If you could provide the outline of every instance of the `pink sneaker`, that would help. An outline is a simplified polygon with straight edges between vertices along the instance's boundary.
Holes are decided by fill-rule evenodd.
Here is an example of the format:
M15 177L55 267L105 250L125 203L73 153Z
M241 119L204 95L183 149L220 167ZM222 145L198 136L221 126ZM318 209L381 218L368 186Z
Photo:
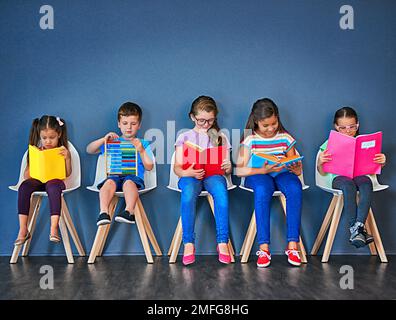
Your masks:
M224 254L220 253L219 247L217 244L217 250L219 257L218 255L218 260L222 263L226 264L230 264L231 262L231 256L229 255Z
M299 251L295 249L287 249L286 248L285 253L288 257L288 262L293 265L296 266L300 266L301 264L301 259L299 255Z
M186 266L195 262L195 246L193 252L193 253L189 255L183 255L183 257L182 261L185 266Z
M255 253L258 257L257 264L258 267L263 267L261 268L267 267L270 265L271 261L271 255L269 251L267 250L261 250L261 249Z

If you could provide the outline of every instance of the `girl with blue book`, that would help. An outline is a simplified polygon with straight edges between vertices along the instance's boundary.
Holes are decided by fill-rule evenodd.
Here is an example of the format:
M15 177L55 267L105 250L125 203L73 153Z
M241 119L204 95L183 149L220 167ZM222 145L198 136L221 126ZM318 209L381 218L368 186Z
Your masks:
M301 259L297 247L299 241L301 217L302 193L302 186L298 177L302 172L302 164L300 160L286 165L279 162L271 163L265 161L261 167L255 168L250 161L254 154L267 154L275 156L279 159L296 156L295 145L296 141L285 129L280 120L278 108L270 98L263 98L254 103L245 128L245 135L241 142L237 164L237 176L246 177L245 186L254 190L255 212L259 248L257 252L258 258L257 267L268 267L271 261L270 246L270 209L272 196L275 190L281 191L286 197L287 227L287 240L288 244L285 250L289 263L295 266L301 265ZM249 135L245 136L247 131Z

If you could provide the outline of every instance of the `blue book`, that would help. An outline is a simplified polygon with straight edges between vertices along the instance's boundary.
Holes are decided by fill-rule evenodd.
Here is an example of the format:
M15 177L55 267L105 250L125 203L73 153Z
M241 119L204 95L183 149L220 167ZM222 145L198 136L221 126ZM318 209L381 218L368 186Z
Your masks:
M257 153L259 154L252 154L248 164L248 167L255 168L259 168L263 167L263 166L266 161L268 165L272 165L279 162L279 166L284 165L286 166L296 162L301 161L304 157L299 155L295 155L290 157L279 158L273 155L266 154L262 153ZM279 172L271 172L270 174L271 176L275 176L280 173L283 172L287 171L287 168L285 168Z

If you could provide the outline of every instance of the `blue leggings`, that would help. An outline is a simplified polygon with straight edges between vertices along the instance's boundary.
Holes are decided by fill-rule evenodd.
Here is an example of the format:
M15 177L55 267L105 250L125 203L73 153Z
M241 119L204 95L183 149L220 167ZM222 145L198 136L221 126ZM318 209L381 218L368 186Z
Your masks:
M299 242L301 218L302 194L302 186L300 180L295 174L289 172L285 172L273 177L267 174L259 174L246 177L245 186L254 190L255 208L255 213L257 228L257 236L258 244L270 244L270 213L272 194L277 190L281 191L286 196L286 203L287 237L287 241Z
M216 237L217 243L228 243L229 238L228 219L228 195L226 179L220 175L215 175L202 179L204 180L199 180L193 177L183 177L179 179L178 186L182 191L181 194L181 213L183 236L183 243L194 243L195 239L194 228L196 212L196 201L203 188L211 194L214 201L214 205L216 228Z

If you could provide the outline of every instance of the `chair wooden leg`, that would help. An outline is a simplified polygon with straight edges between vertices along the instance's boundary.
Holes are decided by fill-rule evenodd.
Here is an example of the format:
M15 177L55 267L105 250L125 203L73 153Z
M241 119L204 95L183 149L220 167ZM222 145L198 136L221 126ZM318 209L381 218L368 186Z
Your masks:
M247 263L249 258L254 241L255 237L256 237L257 229L255 215L255 211L253 211L252 217L249 226L248 230L245 237L243 251L241 251L242 258L241 259L241 263Z
M42 197L32 195L31 200L27 225L28 223L28 231L32 234L34 231L35 226L37 217L39 211L41 200ZM23 248L22 252L22 256L26 256L28 254L31 238L22 246L14 246L11 258L9 263L12 264L17 263L18 257L21 250Z
M306 252L305 248L303 244L302 238L300 235L298 246L301 253L301 262L303 263L307 263ZM285 216L287 216L286 211L286 199L284 195L282 195L279 197L281 204L281 205L283 209Z
M250 221L247 232L244 239L240 252L240 256L242 256L245 250L245 246L247 241L247 235L249 234L252 227L254 223L255 216L254 213L253 214Z
M24 257L28 255L28 253L30 246L31 240L32 240L35 229L37 219L42 201L42 196L32 196L32 200L30 207L28 229L31 235L31 238L24 244L22 252L22 256Z
M102 251L110 228L110 224L106 225L102 225L98 227L93 245L91 249L90 256L89 254L88 264L90 264L94 263L96 258ZM111 220L113 215L115 207L118 201L118 197L114 196L111 202L109 208L109 212L110 218Z
M373 213L372 208L369 209L368 219L367 219L369 223L371 231L372 231L374 239L374 242L376 246L380 259L381 262L386 263L388 262L382 242L375 219Z
M169 250L171 252L170 257L169 263L175 263L177 258L178 253L181 245L182 239L182 226L181 217L180 217L175 231L171 246Z
M62 194L62 214L68 230L69 231L71 236L80 256L84 256L86 255L83 247L81 243L80 239L76 230L69 211L65 200Z
M334 240L343 207L343 197L342 195L338 196L338 197L330 228L325 247L322 259L322 262L328 262L330 253Z
M227 244L228 249L230 256L232 264L233 263L235 262L234 251L232 244L230 238ZM214 205L214 201L212 196L210 195L208 195L207 198L208 201L212 211L213 215L215 215Z
M153 258L151 252L150 246L143 222L141 210L140 210L139 206L135 206L135 213L136 223L139 233L146 257L148 263L154 263Z
M67 229L64 219L61 215L59 221L59 226L61 233L62 237L62 241L66 252L67 259L69 264L73 264L74 262L74 258L73 256Z
M175 244L175 240L177 236L177 229L176 229L175 233L173 235L171 243L169 248L168 251L167 255L170 256L172 253L173 248ZM179 224L177 224L177 228L179 226Z
M142 217L143 223L149 239L154 250L157 256L162 256L162 253L157 241L150 224L140 198L138 198L137 205L139 207Z
M37 196L32 196L28 219L28 231L31 232L33 225L33 216L35 220L36 218L40 207L38 203L41 202L41 197ZM14 246L11 258L9 263L12 264L17 263L18 257L20 252L22 248L23 247L25 248L25 246L18 246ZM26 249L26 254L24 255L27 255L27 251ZM28 241L31 240L30 238Z
M329 206L326 214L321 227L314 243L313 247L311 251L311 255L316 255L323 241L325 235L329 227L331 220L332 217L334 213L335 206L337 202L338 196L334 195Z
M110 230L111 224L107 224L109 225L105 225L105 229L103 237L100 243L99 250L97 256L102 256L103 254L104 247ZM114 214L116 208L119 200L120 199L116 196L114 196L109 206L109 212L110 220L112 221Z
M378 254L376 248L375 243L374 241L370 243L369 246L370 251L371 255L376 255ZM371 224L368 220L370 219L367 219L365 225L366 229L368 233L368 234L372 235Z

